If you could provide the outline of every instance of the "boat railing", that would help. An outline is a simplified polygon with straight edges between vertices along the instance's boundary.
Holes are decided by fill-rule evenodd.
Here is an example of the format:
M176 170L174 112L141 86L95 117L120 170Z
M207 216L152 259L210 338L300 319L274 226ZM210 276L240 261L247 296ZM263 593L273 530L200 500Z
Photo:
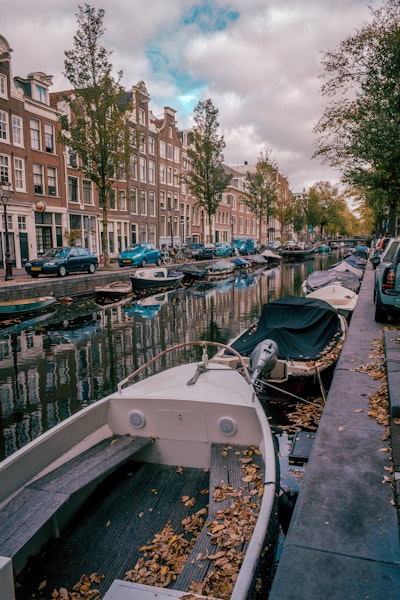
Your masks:
M206 366L210 360L207 354L207 346L226 349L238 359L240 366L240 370L246 380L253 389L254 387L252 384L250 375L246 364L242 356L230 346L227 345L220 342L206 341L186 341L163 350L117 384L118 393L121 393L123 386L130 382L141 373L144 371L155 362L170 352L189 346L199 346L203 348L202 360L202 364Z

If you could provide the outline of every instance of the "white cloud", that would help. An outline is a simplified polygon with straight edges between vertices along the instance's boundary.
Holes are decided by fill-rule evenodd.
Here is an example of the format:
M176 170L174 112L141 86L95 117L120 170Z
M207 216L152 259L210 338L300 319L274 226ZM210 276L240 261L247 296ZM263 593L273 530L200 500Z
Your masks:
M226 143L225 162L231 165L256 162L262 148L269 147L281 171L288 179L292 190L297 191L323 179L337 183L339 175L311 158L314 150L312 129L321 115L323 101L320 94L319 74L322 53L333 48L362 25L370 16L368 5L376 6L381 3L377 0L233 0L91 0L90 6L105 9L103 45L112 52L111 61L116 71L123 70L123 83L128 88L143 79L151 96L151 107L155 114L161 114L165 105L176 108L179 127L190 127L194 107L199 99L211 98L219 113L219 119ZM14 49L12 60L14 74L23 77L33 71L43 71L54 76L53 90L65 89L68 85L62 75L64 68L64 51L73 48L73 37L77 29L76 14L79 10L78 3L49 0L15 0L3 6L0 32Z

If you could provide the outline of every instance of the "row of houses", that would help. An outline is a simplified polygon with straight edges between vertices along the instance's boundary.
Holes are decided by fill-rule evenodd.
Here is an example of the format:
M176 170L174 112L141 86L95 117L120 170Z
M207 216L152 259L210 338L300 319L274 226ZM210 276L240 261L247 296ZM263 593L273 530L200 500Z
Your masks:
M55 246L81 244L101 257L104 243L102 209L97 188L79 171L79 157L59 142L59 115L66 112L65 92L51 92L52 76L38 71L23 77L13 75L11 58L12 50L5 38L0 35L0 182L10 183L11 197L6 200L4 191L0 191L0 197L4 210L1 222L0 266L4 266L6 250L5 230L8 236L8 246L13 265L20 268L28 260ZM108 241L110 258L114 257L129 244L137 242L150 242L159 247L210 241L206 214L180 177L188 168L187 152L189 132L178 128L175 109L165 106L162 116L155 116L150 107L150 94L142 80L127 93L132 105L130 120L136 131L140 132L140 143L133 151L128 181L123 173L116 176L111 195L108 216ZM236 237L260 237L259 224L243 200L246 171L251 169L246 163L236 168L225 167L232 179L223 194L212 224L213 241L230 241ZM266 243L279 234L278 224L271 218L262 225L261 242ZM286 179L278 173L280 193L291 194Z

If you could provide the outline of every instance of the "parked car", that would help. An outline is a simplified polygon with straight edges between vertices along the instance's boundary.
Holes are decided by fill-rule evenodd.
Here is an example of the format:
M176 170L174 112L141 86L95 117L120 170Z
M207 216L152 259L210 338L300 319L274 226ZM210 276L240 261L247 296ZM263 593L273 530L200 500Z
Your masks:
M214 244L208 243L193 243L187 250L187 255L191 258L197 260L208 259L213 259L216 255L216 249Z
M384 237L377 239L374 248L371 248L370 253L370 260L374 257L379 256L385 251L389 243L392 239L391 237ZM374 268L376 268L376 264L378 264L375 260L375 262L371 260L371 262Z
M371 258L371 262L375 267L374 293L375 313L375 321L380 322L387 322L389 315L400 317L400 237L390 239L384 252L380 255Z
M234 253L234 249L233 247L230 243L226 242L217 242L215 245L216 252L216 256L225 257L232 257Z
M268 248L276 252L278 252L280 249L281 251L282 246L280 242L276 240L272 240L274 241L270 241L268 245Z
M256 244L254 238L235 238L232 242L233 245L237 250L240 255L244 255L255 254L257 250L256 249Z
M151 243L137 243L129 246L122 252L120 254L118 258L118 263L120 267L131 266L129 267L136 266L144 267L148 264L152 264L161 265L162 260L160 251Z
M25 267L26 272L34 278L36 278L40 275L55 275L63 277L72 272L82 272L94 273L98 266L98 258L86 248L81 246L73 246L71 247L57 247L50 250L40 257L26 262Z

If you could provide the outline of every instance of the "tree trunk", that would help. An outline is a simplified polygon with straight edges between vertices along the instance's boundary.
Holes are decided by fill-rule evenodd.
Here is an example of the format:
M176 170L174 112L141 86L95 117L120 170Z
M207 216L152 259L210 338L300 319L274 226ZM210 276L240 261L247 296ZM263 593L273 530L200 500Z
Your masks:
M110 265L109 247L108 232L108 196L107 198L104 192L103 197L103 245L104 265L104 269L108 269Z

